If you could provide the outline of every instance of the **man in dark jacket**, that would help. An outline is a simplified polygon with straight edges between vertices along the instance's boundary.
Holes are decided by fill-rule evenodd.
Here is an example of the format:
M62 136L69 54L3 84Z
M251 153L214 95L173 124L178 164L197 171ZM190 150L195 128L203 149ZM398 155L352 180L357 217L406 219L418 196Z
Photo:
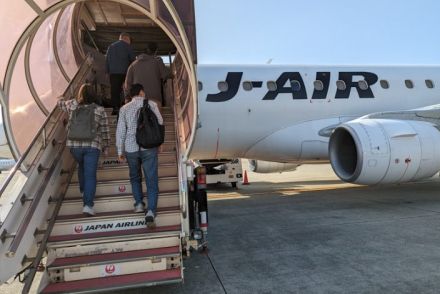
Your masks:
M122 87L124 83L128 67L135 59L135 55L133 50L130 45L131 41L129 34L125 33L121 33L118 41L111 44L108 48L106 56L106 73L109 74L111 90L111 98L113 109L113 114L117 114L122 101L121 102L121 97Z
M164 64L161 57L156 56L157 48L157 44L152 42L148 44L144 54L140 54L134 62L129 66L125 82L125 88L126 90L130 89L133 84L141 84L145 90L146 98L155 102L161 107L163 101L162 92L162 85L171 75L170 71Z

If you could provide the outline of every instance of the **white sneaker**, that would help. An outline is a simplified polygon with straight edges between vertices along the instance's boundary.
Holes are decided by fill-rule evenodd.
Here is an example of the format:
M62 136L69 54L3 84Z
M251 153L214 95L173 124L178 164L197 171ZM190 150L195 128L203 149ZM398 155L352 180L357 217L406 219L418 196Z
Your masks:
M95 214L93 207L90 207L86 205L83 207L83 211L82 212L87 215L90 216L94 216Z
M145 211L145 207L143 203L138 203L140 204L135 205L134 210L135 213L141 213Z
M150 210L149 209L146 215L145 214L145 219L147 227L150 228L155 228L156 225L155 224L154 213Z

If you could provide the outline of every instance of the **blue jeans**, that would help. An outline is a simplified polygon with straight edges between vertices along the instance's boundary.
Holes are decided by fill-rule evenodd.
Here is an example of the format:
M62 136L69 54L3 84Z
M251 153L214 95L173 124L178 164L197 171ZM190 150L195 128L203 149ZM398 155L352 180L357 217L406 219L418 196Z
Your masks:
M88 148L71 148L70 151L74 158L78 164L78 176L80 188L80 192L83 193L83 203L90 207L94 207L94 199L96 191L98 159L100 154L100 150L96 148L86 147Z
M126 152L126 156L129 168L129 173L132 190L135 201L135 205L142 203L143 195L141 182L142 178L141 165L145 176L147 189L148 203L148 210L152 210L153 213L156 213L158 194L159 190L158 185L158 148L152 148L135 152Z

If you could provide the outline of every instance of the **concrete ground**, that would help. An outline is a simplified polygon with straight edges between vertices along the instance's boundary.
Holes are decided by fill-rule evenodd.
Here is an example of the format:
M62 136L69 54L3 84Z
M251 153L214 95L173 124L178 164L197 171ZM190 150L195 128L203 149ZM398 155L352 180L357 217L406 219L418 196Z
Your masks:
M361 187L340 182L333 173L328 165L306 165L291 173L260 175L248 172L251 184L235 190L228 185L214 187L209 194L209 251L203 254L193 253L192 257L184 261L186 283L182 284L116 292L121 294L154 293L438 293L440 287L440 181L436 178L423 183L396 185L381 187ZM16 289L8 292L5 286L0 286L0 293L16 293Z
M424 183L397 185L382 187L362 187L340 183L327 165L302 166L294 173L263 175L248 174L252 185L241 186L235 191L226 186L218 187L209 194L209 250L207 254L195 254L185 262L185 284L154 288L154 293L438 293L440 287L440 181L436 179ZM145 293L139 289L122 293Z

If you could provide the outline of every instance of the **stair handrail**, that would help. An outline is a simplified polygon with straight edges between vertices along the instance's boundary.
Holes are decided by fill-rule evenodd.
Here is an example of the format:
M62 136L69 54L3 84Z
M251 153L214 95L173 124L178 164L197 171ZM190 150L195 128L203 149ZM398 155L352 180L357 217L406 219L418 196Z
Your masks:
M27 169L23 164L31 152L35 144L40 138L43 134L43 146L46 146L47 142L47 132L46 127L54 118L57 113L59 113L58 107L54 107L50 114L49 114L33 139L26 150L19 159L11 170L6 179L2 183L0 189L0 199L12 180L15 176L16 172L22 167L25 172ZM89 72L94 59L90 56L88 56L78 70L74 77L69 84L63 94L63 97L73 97L75 93L74 85L76 85L79 80L83 80L85 75ZM58 117L55 121L56 121L60 118ZM55 127L53 125L52 129Z
M187 199L188 195L181 195L181 185L186 179L184 172L184 168L186 172L186 168L183 163L183 158L180 153L181 148L182 144L179 123L182 119L182 106L179 99L177 99L174 86L175 80L173 74L170 79L171 79L172 88L173 106L174 123L176 135L176 158L178 170L179 197L179 204L181 213L184 219L187 217ZM170 56L170 66L174 65L172 64ZM187 189L185 189L185 190L187 194Z

